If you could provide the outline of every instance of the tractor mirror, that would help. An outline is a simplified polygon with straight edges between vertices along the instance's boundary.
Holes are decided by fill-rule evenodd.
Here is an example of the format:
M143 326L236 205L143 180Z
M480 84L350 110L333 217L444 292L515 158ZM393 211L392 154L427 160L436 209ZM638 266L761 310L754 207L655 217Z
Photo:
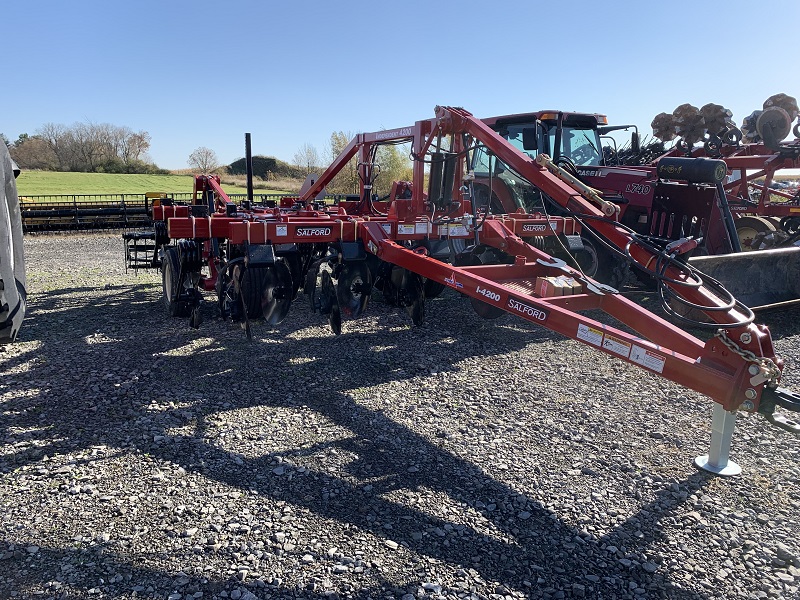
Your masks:
M523 145L523 149L526 151L531 151L538 150L537 127L527 127L522 129Z
M640 145L640 140L639 136L638 131L634 131L631 136L631 148L634 154L638 154L641 148Z

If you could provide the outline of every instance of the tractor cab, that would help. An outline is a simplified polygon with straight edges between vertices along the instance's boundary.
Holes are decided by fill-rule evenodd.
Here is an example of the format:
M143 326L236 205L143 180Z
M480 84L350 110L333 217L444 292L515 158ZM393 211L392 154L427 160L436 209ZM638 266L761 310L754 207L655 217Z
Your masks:
M569 113L550 111L496 117L484 120L488 125L520 150L533 157L540 153L546 153L555 161L562 157L568 159L577 166L602 165L602 148L599 127L607 125L607 117L599 114Z
M607 117L599 114L569 113L554 111L540 111L538 112L503 116L484 119L485 123L520 151L533 158L542 153L551 157L555 163L574 172L585 166L601 166L604 162L599 127L607 125ZM541 207L540 192L528 182L508 170L507 166L480 146L475 153L473 166L476 179L476 196L479 207L486 207L491 196L491 211L497 213L512 213L523 207L529 213Z

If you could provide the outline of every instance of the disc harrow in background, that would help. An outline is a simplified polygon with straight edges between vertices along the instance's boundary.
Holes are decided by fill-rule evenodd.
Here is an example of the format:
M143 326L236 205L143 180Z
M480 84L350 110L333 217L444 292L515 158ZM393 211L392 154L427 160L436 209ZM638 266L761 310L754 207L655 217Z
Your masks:
M710 134L720 136L729 128L735 126L732 119L733 113L721 105L712 103L708 103L699 110L704 120L706 131Z
M672 141L676 136L676 124L674 115L668 113L662 112L655 117L651 123L654 137L665 142Z
M722 145L737 145L741 142L748 143L765 143L773 149L777 149L779 143L787 137L792 130L792 123L800 114L800 108L795 98L786 94L780 93L769 97L763 104L763 109L754 111L744 119L740 128L736 128L732 111L719 104L709 103L699 109L688 103L678 106L672 114L661 112L651 122L654 137L667 142L680 136L679 145L687 151L697 142L705 139L706 147L712 154L719 151ZM795 136L800 137L800 123L794 127Z
M774 107L782 109L787 113L791 121L797 118L800 113L800 108L796 99L783 93L779 93L769 97L763 104L764 111Z
M690 146L704 138L705 130L705 121L700 109L687 103L679 106L672 112L675 119L677 135L681 137L685 144Z

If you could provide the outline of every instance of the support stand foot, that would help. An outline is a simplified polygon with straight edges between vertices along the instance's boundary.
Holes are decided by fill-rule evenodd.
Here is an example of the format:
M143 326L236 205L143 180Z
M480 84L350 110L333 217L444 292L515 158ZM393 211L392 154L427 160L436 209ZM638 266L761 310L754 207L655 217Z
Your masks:
M695 458L694 463L698 468L717 475L726 477L739 475L742 470L738 464L729 460L730 443L735 425L736 413L726 411L721 405L715 403L712 421L712 433L709 453Z

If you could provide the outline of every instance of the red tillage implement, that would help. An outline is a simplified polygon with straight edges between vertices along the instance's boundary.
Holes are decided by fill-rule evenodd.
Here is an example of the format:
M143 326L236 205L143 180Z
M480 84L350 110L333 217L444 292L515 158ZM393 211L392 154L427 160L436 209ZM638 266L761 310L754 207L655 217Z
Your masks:
M235 206L214 177L198 176L193 206L157 206L153 210L162 267L165 299L172 315L191 315L191 324L199 327L201 291L215 291L222 315L243 321L248 331L250 319L264 319L274 324L283 320L300 289L308 296L312 309L328 316L333 332L340 333L342 319L361 316L374 287L381 290L389 302L405 309L415 325L425 318L425 298L450 287L469 297L476 312L489 319L507 312L709 396L725 410L714 418L718 450L699 462L714 472L731 472L726 453L732 429L731 412L738 409L759 412L781 427L798 433L798 425L774 414L777 406L800 411L800 397L779 386L784 362L776 355L768 328L753 323L753 312L679 260L679 254L692 247L691 239L659 250L638 240L632 231L615 220L617 207L549 161L545 154L532 159L463 108L437 107L435 118L416 122L412 127L358 135L305 193L274 207ZM551 254L569 257L568 246L581 229L573 218L540 213L491 215L491 207L473 202L473 154L480 146L569 214L580 214L610 244L626 251L640 265L654 266L672 293L706 315L705 319L718 333L705 343L591 278ZM382 143L409 142L414 163L413 181L395 184L392 196L380 201L372 196L375 148ZM353 157L357 157L362 192L357 198L326 207L313 200ZM569 280L567 295L545 296L535 293L542 278ZM583 315L589 309L603 311L626 326L623 330ZM432 251L444 242L450 246L449 261ZM427 164L430 169L428 191L424 193Z

